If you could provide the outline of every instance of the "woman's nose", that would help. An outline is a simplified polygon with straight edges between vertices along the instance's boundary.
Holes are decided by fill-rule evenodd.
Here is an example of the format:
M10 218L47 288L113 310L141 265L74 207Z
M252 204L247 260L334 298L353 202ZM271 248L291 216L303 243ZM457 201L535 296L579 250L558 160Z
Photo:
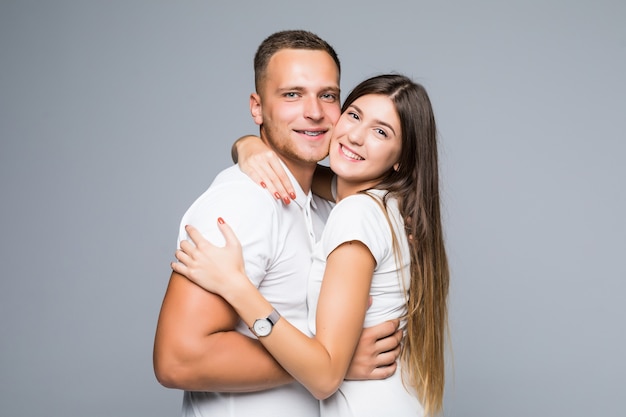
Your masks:
M351 143L355 144L360 145L363 143L364 135L363 129L357 126L354 126L348 133L348 138Z

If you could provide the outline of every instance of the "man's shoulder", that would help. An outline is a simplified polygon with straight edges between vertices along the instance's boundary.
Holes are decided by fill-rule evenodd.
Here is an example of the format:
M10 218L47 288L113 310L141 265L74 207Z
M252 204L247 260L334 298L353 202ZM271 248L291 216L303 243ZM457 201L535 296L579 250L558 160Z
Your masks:
M235 164L228 167L219 172L214 179L211 185L212 186L216 184L227 183L240 183L243 185L254 185L254 182L245 174L240 170L238 165Z
M242 172L236 164L221 171L214 179L208 188L200 195L197 198L189 208L187 214L194 213L220 212L224 216L228 214L237 215L242 215L245 213L257 213L267 215L275 211L278 206L276 202L268 192Z
M249 199L258 199L265 200L272 202L273 200L268 192L239 169L238 165L233 165L223 170L218 174L205 192L205 193L224 194L230 198L234 198L241 197Z

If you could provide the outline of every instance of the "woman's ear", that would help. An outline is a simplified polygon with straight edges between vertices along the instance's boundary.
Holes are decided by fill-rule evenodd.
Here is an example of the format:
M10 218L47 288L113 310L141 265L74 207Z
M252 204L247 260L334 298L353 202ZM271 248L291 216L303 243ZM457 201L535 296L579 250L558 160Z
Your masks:
M250 109L251 113L254 123L260 126L263 122L261 100L260 96L256 93L252 93L250 96Z
M399 169L399 162L393 165L393 170L397 172Z

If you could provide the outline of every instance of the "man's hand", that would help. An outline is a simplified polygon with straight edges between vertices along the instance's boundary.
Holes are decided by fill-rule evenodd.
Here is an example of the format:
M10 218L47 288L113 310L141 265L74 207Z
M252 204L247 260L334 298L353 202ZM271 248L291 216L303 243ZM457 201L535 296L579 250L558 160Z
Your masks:
M399 320L391 320L372 327L363 329L362 333L351 363L345 378L347 380L365 380L384 379L393 375L397 367L397 362L400 352L400 344L402 337L402 330L398 330L399 324Z

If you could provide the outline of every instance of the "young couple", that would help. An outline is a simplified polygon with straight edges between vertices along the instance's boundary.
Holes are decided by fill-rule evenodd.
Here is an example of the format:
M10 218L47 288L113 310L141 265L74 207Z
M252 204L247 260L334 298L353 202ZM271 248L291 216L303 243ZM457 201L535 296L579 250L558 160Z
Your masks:
M185 389L183 415L253 415L402 416L433 415L441 410L444 384L444 339L447 311L448 273L439 208L436 131L432 108L424 88L401 75L384 75L369 79L356 86L339 110L339 61L331 46L308 31L286 31L273 34L261 44L255 57L255 92L250 99L251 114L260 127L261 139L278 157L280 164L257 165L250 174L267 190L289 190L293 201L283 206L235 166L221 172L207 191L192 205L181 221L180 246L157 326L154 357L156 376L166 386ZM314 179L316 163L329 154L333 178L323 173ZM384 337L399 319L403 332L401 348L394 337ZM242 147L255 149L260 140L248 138ZM396 373L395 360L398 350L402 352Z

